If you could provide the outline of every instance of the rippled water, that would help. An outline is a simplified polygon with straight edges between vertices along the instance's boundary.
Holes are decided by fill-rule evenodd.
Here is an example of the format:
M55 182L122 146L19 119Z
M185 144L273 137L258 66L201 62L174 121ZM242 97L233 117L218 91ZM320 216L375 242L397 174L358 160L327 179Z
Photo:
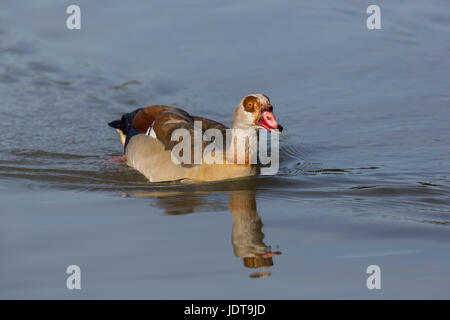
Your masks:
M31 3L3 0L0 12L0 109L3 130L0 142L0 197L2 204L0 219L0 297L129 298L449 298L450 192L450 96L449 89L450 53L450 7L447 1L393 1L381 4L383 30L368 31L365 25L367 2L224 1L174 2L170 7L163 0L127 5L120 1L78 1L82 11L82 30L70 31L65 28L67 2L42 1ZM278 119L285 129L280 140L280 170L278 175L187 186L174 183L152 184L132 168L111 159L121 155L122 148L115 132L105 124L124 113L149 104L170 104L230 125L233 108L244 95L260 91L270 96ZM74 263L82 268L82 290L75 292L65 289L65 267ZM382 291L366 289L366 268L373 263L382 269Z

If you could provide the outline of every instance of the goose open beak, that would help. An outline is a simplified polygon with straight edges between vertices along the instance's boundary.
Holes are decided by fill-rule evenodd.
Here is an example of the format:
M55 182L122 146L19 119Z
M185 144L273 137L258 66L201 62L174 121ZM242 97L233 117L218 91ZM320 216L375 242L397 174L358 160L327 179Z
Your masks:
M262 110L261 117L258 123L261 127L266 129L271 132L278 133L276 134L281 134L283 127L277 122L276 118L271 109Z

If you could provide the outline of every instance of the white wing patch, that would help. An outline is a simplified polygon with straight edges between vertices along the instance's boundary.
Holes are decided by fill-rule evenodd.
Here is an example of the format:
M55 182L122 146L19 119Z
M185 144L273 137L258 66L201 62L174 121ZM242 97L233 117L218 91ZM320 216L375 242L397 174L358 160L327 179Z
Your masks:
M156 139L157 138L154 130L153 129L152 125L151 127L149 127L146 133L146 135Z

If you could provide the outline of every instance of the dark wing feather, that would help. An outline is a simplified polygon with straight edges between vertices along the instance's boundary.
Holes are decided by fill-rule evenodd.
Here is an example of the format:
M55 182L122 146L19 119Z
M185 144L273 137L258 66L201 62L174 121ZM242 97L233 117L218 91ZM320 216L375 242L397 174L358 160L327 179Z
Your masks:
M122 116L120 120L116 120L108 123L108 125L116 129L121 130L124 135L128 135L128 134L131 129L135 116L142 110L144 109L140 108L133 111L134 112L127 113L123 115Z

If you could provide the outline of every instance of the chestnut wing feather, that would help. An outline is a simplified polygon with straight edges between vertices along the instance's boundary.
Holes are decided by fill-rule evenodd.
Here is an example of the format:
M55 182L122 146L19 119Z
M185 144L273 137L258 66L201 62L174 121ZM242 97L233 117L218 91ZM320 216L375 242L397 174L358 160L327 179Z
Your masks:
M152 105L154 106L149 106L141 110L135 115L132 123L134 128L141 133L145 133L148 129L153 123L158 115L162 112L175 109L173 107L161 105Z

